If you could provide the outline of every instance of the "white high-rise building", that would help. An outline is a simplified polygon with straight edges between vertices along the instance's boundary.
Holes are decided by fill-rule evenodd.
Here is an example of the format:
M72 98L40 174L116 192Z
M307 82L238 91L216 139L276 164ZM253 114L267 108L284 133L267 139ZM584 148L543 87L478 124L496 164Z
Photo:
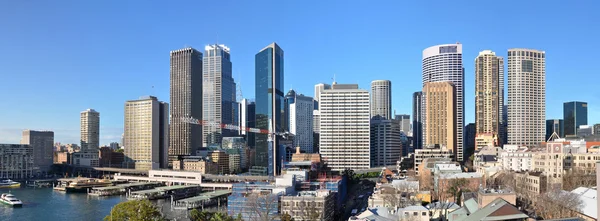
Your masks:
M528 49L508 49L508 144L534 146L536 146L545 139L545 121L546 117L545 113L546 109L545 100L545 52L543 51Z
M334 83L330 89L326 89L322 91L319 98L320 120L320 152L324 160L332 170L341 171L347 168L357 170L370 168L370 107L369 91L358 88L358 84L338 84Z
M169 118L169 106L167 103L158 101L156 97L150 96L142 97L138 100L133 100L125 102L124 131L124 144L126 147L124 153L128 167L140 170L148 170L168 167L168 146L169 142L168 137L169 126L168 122Z
M371 82L371 102L370 106L371 110L371 117L380 116L386 119L391 119L393 118L391 109L392 105L391 85L391 81L387 80L376 80Z
M99 135L100 131L99 126L99 113L93 109L87 109L81 113L80 121L81 131L80 129L81 135L81 151L99 151Z
M313 121L314 101L312 97L305 96L301 94L297 94L294 90L290 90L287 94L285 98L286 108L288 110L289 128L289 132L295 135L294 140L294 147L300 147L301 150L307 153L313 153Z
M456 115L456 143L457 143L455 155L457 161L463 161L463 139L464 117L464 92L463 88L464 82L464 69L462 59L462 44L459 43L455 44L448 44L432 46L423 51L423 60L422 69L423 87L426 83L433 82L450 82L454 85L456 92ZM424 93L422 99L423 104L422 107L423 143L428 143L426 140L426 106L427 98Z
M331 89L331 85L327 84L320 83L320 84L315 85L315 89L314 96L313 98L315 102L314 101L313 121L313 131L316 133L320 133L320 106L319 102L321 93L325 90L327 89Z

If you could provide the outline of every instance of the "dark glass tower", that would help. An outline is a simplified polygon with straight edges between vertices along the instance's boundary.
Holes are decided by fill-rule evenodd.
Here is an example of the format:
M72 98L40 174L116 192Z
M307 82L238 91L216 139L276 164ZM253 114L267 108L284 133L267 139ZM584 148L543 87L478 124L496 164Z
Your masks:
M412 128L413 134L413 149L421 149L422 147L422 114L422 92L420 91L418 92L414 92L413 95L413 125L412 123L413 130Z
M587 125L588 121L587 112L587 102L573 101L571 102L565 102L563 106L564 107L563 111L564 127L564 136L577 136L577 129L582 125Z
M272 43L260 51L255 57L255 102L256 106L255 111L256 128L265 130L269 130L271 134L256 134L255 139L255 147L256 151L255 160L255 166L266 167L268 174L275 176L280 174L282 159L282 154L280 150L278 136L272 137L273 143L269 145L269 137L274 133L285 132L284 96L283 92L284 80L284 52L276 43Z
M548 119L550 120L546 120L546 133L545 140L548 140L553 133L556 132L559 137L563 138L564 136L564 121L561 119Z

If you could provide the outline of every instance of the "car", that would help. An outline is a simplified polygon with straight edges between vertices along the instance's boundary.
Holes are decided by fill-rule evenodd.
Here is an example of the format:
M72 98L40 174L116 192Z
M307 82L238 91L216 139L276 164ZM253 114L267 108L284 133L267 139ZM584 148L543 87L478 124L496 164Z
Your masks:
M362 199L364 196L365 195L359 195L358 199Z
M353 209L351 212L351 215L356 215L358 211L357 209Z

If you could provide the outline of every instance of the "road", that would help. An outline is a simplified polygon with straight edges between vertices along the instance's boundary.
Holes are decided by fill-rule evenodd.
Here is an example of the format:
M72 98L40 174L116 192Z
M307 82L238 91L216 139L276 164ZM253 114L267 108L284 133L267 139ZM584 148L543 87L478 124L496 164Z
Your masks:
M344 211L342 216L343 220L347 220L351 216L351 212L353 209L357 209L359 215L361 212L362 208L368 208L368 201L369 195L366 193L372 192L375 185L374 183L367 180L361 180L360 182L352 185L349 188L345 206L342 211ZM359 199L359 195L363 195L363 197Z

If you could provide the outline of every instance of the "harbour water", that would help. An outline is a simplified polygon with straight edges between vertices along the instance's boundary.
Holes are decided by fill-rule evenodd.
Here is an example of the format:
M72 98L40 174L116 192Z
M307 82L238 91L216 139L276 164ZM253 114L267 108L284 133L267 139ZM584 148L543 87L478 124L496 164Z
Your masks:
M112 207L120 202L128 200L124 196L104 197L90 196L84 193L80 194L75 193L69 194L63 192L55 191L51 188L22 188L13 189L0 189L0 193L5 193L10 192L23 202L23 208L12 208L4 205L0 205L0 221L35 221L39 220L52 221L68 221L91 220L89 221L101 220L110 213ZM158 201L157 203L163 212L169 219L185 220L186 214L182 211L171 211L169 201Z

